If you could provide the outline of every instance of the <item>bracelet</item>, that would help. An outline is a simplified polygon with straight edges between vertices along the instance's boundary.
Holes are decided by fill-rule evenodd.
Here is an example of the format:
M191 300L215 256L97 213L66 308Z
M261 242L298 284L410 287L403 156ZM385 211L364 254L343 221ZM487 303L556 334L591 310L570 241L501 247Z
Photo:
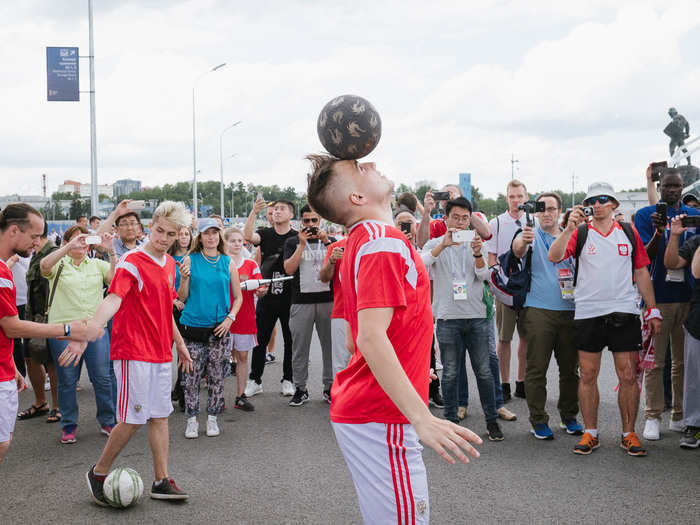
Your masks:
M482 258L483 256L483 254L473 254L473 257L476 258Z
M64 324L64 336L67 337L69 336L71 332L71 328L70 324Z
M235 321L236 317L236 316L229 313L225 316L233 322Z
M648 308L643 317L644 321L648 321L652 319L656 319L663 320L661 313L659 309L654 307L655 308Z

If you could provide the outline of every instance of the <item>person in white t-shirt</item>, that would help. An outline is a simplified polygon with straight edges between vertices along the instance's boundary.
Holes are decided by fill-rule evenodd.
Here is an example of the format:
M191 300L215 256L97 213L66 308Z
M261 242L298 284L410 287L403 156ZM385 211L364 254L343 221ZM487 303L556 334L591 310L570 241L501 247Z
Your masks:
M507 184L506 196L508 205L508 210L490 221L491 232L492 236L486 243L488 255L488 264L490 268L498 263L498 257L510 250L515 233L527 224L524 212L518 207L528 200L528 195L526 187L521 181L514 179ZM497 350L500 366L503 396L505 403L511 398L510 371L511 359L511 342L518 320L518 316L515 310L496 299L496 323L498 339ZM515 396L525 398L524 384L526 368L527 344L519 329L518 358L518 363Z
M635 432L635 426L639 405L636 354L642 347L642 340L635 282L647 308L644 318L649 324L653 336L661 329L661 314L657 308L653 287L647 268L649 261L644 245L638 233L631 225L614 221L613 212L620 204L611 186L606 183L592 183L583 204L593 209L592 221L588 223L580 206L575 207L570 215L566 228L551 245L548 254L549 261L557 263L568 257L575 256L579 235L586 235L585 243L581 246L574 292L575 308L573 327L580 365L579 400L585 428L581 440L574 448L573 453L587 455L599 447L597 422L599 397L597 378L600 370L602 350L606 345L612 353L619 382L618 400L622 422L621 446L631 456L645 456L646 452Z

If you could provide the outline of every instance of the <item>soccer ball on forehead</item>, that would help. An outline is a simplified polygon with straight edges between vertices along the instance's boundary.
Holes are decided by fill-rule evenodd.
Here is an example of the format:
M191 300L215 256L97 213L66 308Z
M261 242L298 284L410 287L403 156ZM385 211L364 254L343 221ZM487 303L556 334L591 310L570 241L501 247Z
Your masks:
M104 481L103 490L106 501L112 506L118 508L124 508L137 504L143 493L143 482L137 471L127 467L120 467L111 471Z
M381 136L381 118L372 104L364 98L354 95L343 95L333 99L326 104L320 113L317 122L317 132L322 145L331 155L344 160L354 160L367 156L377 145Z

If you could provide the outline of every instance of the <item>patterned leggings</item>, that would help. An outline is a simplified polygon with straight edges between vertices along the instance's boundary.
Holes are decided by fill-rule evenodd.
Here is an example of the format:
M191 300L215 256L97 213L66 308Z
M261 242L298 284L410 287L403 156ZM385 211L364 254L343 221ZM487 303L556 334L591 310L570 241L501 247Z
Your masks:
M193 362L193 373L184 373L182 379L187 417L197 416L200 412L199 406L200 396L200 385L202 377L206 374L208 387L207 414L212 415L219 415L223 409L224 399L224 356L227 349L230 345L230 334L228 333L221 338L211 337L209 343L204 343L185 340L185 342Z

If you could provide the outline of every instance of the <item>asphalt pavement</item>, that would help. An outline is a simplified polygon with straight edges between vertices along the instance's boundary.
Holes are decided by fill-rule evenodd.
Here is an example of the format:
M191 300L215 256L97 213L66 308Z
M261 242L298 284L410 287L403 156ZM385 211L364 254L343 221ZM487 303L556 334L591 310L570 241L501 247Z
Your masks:
M314 336L310 370L310 402L299 408L289 407L279 391L281 363L265 366L264 393L251 398L256 410L249 414L229 407L220 418L221 436L212 439L205 435L206 414L200 415L200 437L194 440L184 439L185 417L177 408L170 418L170 474L191 496L186 503L171 503L143 498L136 507L122 510L99 507L91 503L84 476L99 455L107 438L99 433L93 392L85 370L81 378L80 419L76 444L60 445L60 427L41 418L17 422L13 444L0 467L0 498L4 523L225 523L248 524L345 524L362 523L350 474L336 444L328 417L329 405L322 401L320 349ZM470 404L465 424L484 438L480 458L467 465L449 465L431 450L424 450L430 490L431 523L698 523L700 510L697 497L700 477L700 450L679 449L679 434L668 431L668 413L664 414L661 441L645 442L649 455L643 458L630 457L619 447L620 433L619 413L613 388L617 383L610 354L605 352L600 381L600 448L589 456L574 455L571 450L577 439L558 429L556 362L550 365L548 407L555 440L538 442L530 433L525 400L515 399L506 405L519 416L516 422L501 422L506 439L497 443L488 441L473 374L469 370ZM142 475L147 493L154 478L146 429L139 430L114 465L132 467ZM236 378L227 378L225 390L227 404L232 407ZM33 394L27 390L20 395L20 409L32 404ZM206 391L202 394L202 409L206 407ZM638 421L637 429L641 436L642 423Z

